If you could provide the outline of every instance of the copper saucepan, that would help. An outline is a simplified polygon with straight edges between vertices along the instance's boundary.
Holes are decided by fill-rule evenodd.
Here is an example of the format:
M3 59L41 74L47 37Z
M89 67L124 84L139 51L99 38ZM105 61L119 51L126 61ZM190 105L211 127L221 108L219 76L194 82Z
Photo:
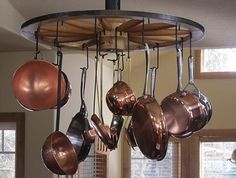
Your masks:
M123 115L127 116L132 115L132 113L133 107L136 101L136 98L131 88L123 81L121 81L121 73L123 69L120 69L118 63L118 80L108 92L107 91L106 98L106 102L108 107L113 114L118 115ZM122 57L122 63L124 62ZM118 59L116 60L119 60L119 56Z
M78 164L76 152L72 144L65 134L61 133L63 132L59 132L60 116L61 86L61 79L62 79L61 75L62 59L62 55L61 51L57 51L58 59L59 63L58 68L57 86L57 104L56 127L56 131L49 135L43 145L41 154L45 165L50 171L56 174L61 175L72 175L76 173L78 166Z
M194 120L202 116L202 105L194 94L188 92L184 92L182 88L182 55L182 49L179 48L177 51L177 59L178 79L178 83L177 90L175 93L171 94L165 98L164 99L161 104L162 109L164 113L168 129L170 134L175 137L179 138L183 138L188 137L192 135L194 130Z
M34 111L41 110L50 109L55 107L57 103L57 76L58 68L53 65L45 61L39 60L31 60L22 65L17 69L13 75L12 82L13 91L16 98L22 105L30 110L36 110ZM62 99L65 95L66 91L66 83L63 76L62 78L61 83L61 93Z
M69 126L66 134L73 145L77 154L78 163L79 162L84 161L86 158L90 150L91 146L91 144L94 140L96 135L92 134L93 135L86 134L92 132L89 132L91 129L89 122L87 118L88 117L88 113L84 98L85 92L86 76L87 68L82 68L81 85L81 91L80 89L81 95L81 105L80 110L73 118Z
M74 150L73 146L70 141L64 133L57 131L49 135L44 143L43 147L42 148L42 156L45 166L52 172L59 175L74 175L77 170L78 163L75 150Z
M146 71L143 96L139 98L134 107L132 117L133 131L136 142L140 150L146 157L151 159L162 160L165 156L167 149L169 134L168 136L168 131L166 125L164 116L162 110L160 106L157 102L154 96L154 92L153 87L151 87L152 91L151 90L151 95L147 95L147 86L150 61L150 54L149 49L147 44L145 44L146 48ZM152 78L152 85L154 86L155 79ZM155 75L151 75L155 77Z
M211 117L212 113L211 105L209 101L200 91L196 86L194 82L194 78L193 74L194 68L194 60L193 56L190 55L188 59L188 63L189 79L187 86L184 89L185 92L188 92L194 94L199 100L202 106L200 107L202 108L201 111L202 111L201 115L198 116L200 117L196 117L193 119L194 131L194 132L198 131L204 127L209 121Z

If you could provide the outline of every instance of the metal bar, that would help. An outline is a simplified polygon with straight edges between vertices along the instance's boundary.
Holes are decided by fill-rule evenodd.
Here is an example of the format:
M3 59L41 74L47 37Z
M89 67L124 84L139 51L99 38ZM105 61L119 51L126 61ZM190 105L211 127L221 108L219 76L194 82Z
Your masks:
M105 9L108 10L120 10L120 0L106 0L105 5Z
M57 97L57 104L56 119L56 131L59 131L60 119L60 115L61 103L60 105L61 101L61 79L62 65L62 61L63 55L61 51L61 48L58 47L57 52L58 72L58 82Z

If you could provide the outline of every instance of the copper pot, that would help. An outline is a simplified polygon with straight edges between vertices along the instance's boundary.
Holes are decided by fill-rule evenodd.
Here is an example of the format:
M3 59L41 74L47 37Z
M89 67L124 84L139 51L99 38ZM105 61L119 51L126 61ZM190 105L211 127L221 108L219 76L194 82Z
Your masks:
M18 68L13 75L12 82L13 91L16 98L22 105L31 110L43 110L52 108L56 106L57 102L57 87L58 69L53 65L45 61L39 60L32 60L27 62ZM61 98L65 97L66 88L66 84L63 76L61 82Z
M107 105L111 112L115 115L123 115L127 116L132 115L132 113L133 107L136 101L136 98L131 88L125 82L121 81L118 78L118 80L108 92L107 91L106 97L106 101ZM119 68L118 70L118 76L122 75L121 74L121 70Z
M60 102L60 106L62 107L68 103L66 102L68 102L71 95L72 89L71 85L67 76L64 72L62 72L64 80L65 80L65 84L66 84L65 88L66 88L64 97L62 98Z
M201 105L201 110L202 112L200 116L195 118L194 118L193 122L194 126L194 132L198 131L204 127L209 121L211 117L212 113L212 109L211 105L209 101L200 91L197 87L194 82L194 78L193 74L194 68L194 58L190 55L188 59L188 63L189 79L187 86L184 89L185 92L191 93L195 95L198 99Z
M146 72L145 79L143 96L139 98L134 107L132 116L133 132L136 142L140 150L147 158L152 159L161 160L165 157L167 149L169 134L166 125L164 116L162 110L160 106L157 102L154 96L154 87L151 87L151 95L147 95L147 88L148 74L150 62L150 53L148 47L146 43ZM153 75L151 84L154 86L155 79L155 75Z
M192 93L184 91L183 92L182 85L182 50L178 48L177 54L177 58L178 80L178 84L177 91L174 93L168 96L161 102L161 106L164 113L168 129L170 134L175 137L179 138L183 138L188 137L192 135L195 129L196 123L197 120L201 119L203 111L203 107L197 96Z
M75 174L77 170L78 164L76 153L74 148L67 136L62 133L63 132L56 131L49 135L44 143L43 147L42 148L42 156L45 166L52 172L59 175L71 175Z

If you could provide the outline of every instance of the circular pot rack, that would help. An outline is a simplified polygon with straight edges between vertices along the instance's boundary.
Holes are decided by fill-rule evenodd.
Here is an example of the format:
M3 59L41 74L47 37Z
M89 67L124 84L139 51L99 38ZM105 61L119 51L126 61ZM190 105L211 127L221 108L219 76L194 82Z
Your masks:
M173 16L154 13L134 11L127 11L110 9L108 10L75 11L50 14L34 18L24 23L21 28L21 32L24 37L32 41L35 41L37 36L40 43L55 47L55 41L57 41L57 45L66 48L78 49L82 50L87 47L91 50L95 50L98 41L99 51L110 52L120 51L139 50L144 48L144 43L148 44L150 48L161 47L167 47L176 45L176 43L183 41L184 43L188 42L190 37L192 38L192 42L202 39L204 35L204 27L198 23L187 19Z

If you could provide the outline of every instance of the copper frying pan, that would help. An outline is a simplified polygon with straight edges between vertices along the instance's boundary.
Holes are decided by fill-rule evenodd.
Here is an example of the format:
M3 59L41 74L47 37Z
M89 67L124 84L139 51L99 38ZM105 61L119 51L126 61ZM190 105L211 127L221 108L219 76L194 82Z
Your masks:
M154 90L152 91L152 95L147 95L147 90L148 74L150 62L150 54L149 49L147 44L145 44L146 50L146 71L143 96L139 98L134 107L132 116L133 132L136 142L140 150L146 157L151 159L162 160L165 156L167 148L169 136L164 117L162 110L160 106L157 102L154 96ZM151 80L154 82L154 79Z

